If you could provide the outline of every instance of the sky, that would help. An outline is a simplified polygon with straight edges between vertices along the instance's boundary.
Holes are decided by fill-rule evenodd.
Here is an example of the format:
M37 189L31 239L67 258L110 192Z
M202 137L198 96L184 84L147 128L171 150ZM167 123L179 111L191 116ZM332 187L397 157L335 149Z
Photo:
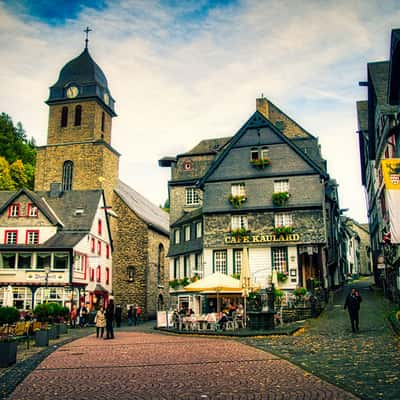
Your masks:
M328 164L328 172L339 184L340 207L350 209L345 214L361 222L367 222L365 194L361 183L357 136L356 101L367 99L366 87L359 87L358 82L366 80L366 63L388 59L391 29L400 27L400 6L397 0L307 0L85 0L81 1L65 0L0 0L0 111L9 114L15 123L21 121L29 137L34 137L39 146L47 143L48 106L44 103L63 66L81 53L84 47L84 28L90 26L89 51L106 75L111 93L115 100L118 117L113 120L112 144L122 155L120 161L120 178L157 205L163 204L168 195L167 185L170 169L158 167L158 159L188 151L202 139L233 136L254 112L256 98L263 94L308 131L319 138L322 153Z

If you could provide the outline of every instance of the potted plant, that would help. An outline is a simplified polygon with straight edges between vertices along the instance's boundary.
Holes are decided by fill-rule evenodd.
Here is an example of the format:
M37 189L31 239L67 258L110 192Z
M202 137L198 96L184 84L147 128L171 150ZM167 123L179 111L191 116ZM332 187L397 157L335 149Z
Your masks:
M38 304L33 311L37 321L41 323L41 328L35 330L34 335L35 333L35 345L41 347L48 346L49 340L49 330L47 327L50 318L49 313L49 309L48 304Z
M6 335L0 338L0 367L7 367L16 363L17 347L17 343L11 335ZM14 307L0 307L0 324L9 325L16 323L19 319L19 311Z
M169 280L169 285L172 289L176 290L180 285L180 281L179 279Z
M68 330L67 324L68 318L70 312L69 308L65 306L61 306L59 310L59 316L60 320L59 331L60 334L66 334Z
M232 278L240 280L240 276L242 276L238 273L235 273L231 275Z
M245 195L232 195L232 193L229 197L229 200L232 205L234 208L238 208L242 207L243 203L246 202L247 198Z
M278 281L283 283L287 282L288 278L288 272L286 271L284 272L277 272L277 277Z
M276 192L272 194L272 201L274 205L279 206L284 206L288 200L290 196L289 192L285 191L286 192Z
M271 164L271 161L267 158L259 158L261 159L250 160L250 163L254 166L260 169L262 169L267 166Z
M289 227L282 226L278 227L275 227L274 230L275 235L287 235L293 233L293 227Z
M306 295L307 291L307 289L303 287L300 287L296 288L293 292L293 293L296 297L300 298Z
M230 233L231 235L237 239L241 237L242 237L246 236L247 232L245 228L240 228L236 229L232 229Z

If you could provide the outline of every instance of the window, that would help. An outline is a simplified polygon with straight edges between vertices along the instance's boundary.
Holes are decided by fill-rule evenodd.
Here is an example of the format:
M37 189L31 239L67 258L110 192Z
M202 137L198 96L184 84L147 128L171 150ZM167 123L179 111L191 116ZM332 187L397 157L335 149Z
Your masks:
M28 203L28 217L38 217L38 210L37 206L31 203Z
M289 192L289 182L286 178L286 180L278 180L274 181L274 191L275 193L282 192Z
M190 275L190 269L191 271L190 264L190 255L185 255L184 258L184 277L189 277Z
M214 262L214 272L219 272L225 274L227 274L227 251L225 250L216 250L218 251L214 251L214 258L213 256Z
M243 228L247 230L248 228L248 221L247 216L243 215L233 215L231 218L231 228L232 230L239 229Z
M105 283L108 284L110 283L110 268L108 267L106 267L106 279Z
M288 272L287 265L287 247L281 247L277 248L272 248L272 260L273 268L278 272Z
M164 246L161 244L159 244L158 251L157 273L157 281L159 286L162 283L163 279L164 265L164 261L165 255Z
M242 249L234 249L233 252L233 273L235 274L239 274L241 273L242 259L243 253Z
M189 206L195 205L199 205L199 198L197 190L194 188L186 188L186 205Z
M267 147L263 147L260 151L261 155L261 159L263 160L267 160L269 157L268 158L269 149Z
M186 225L184 229L185 235L185 241L190 241L191 236L190 232L191 234L190 229L191 231L190 226L191 225L187 225L187 227Z
M174 234L174 242L175 244L179 244L180 242L180 231L179 229L175 229Z
M174 258L174 279L177 279L179 276L180 263L179 262L179 257L175 257L177 258Z
M134 266L131 266L127 267L127 277L129 282L133 282L135 278L135 268Z
M62 187L63 191L68 191L72 190L73 170L73 162L69 160L64 162L63 168L62 183Z
M16 253L0 253L0 267L6 269L15 268L16 258Z
M8 213L8 217L19 217L20 215L20 204L18 203L14 203L9 206Z
M43 269L46 267L50 267L51 263L51 253L37 253L36 261L36 265L37 269Z
M101 251L102 245L101 241L98 241L97 244L97 254L100 255L101 255Z
M100 218L98 221L98 234L101 235L102 235L102 221Z
M246 195L245 188L245 184L243 183L236 183L231 185L231 192L232 196L244 196Z
M79 126L81 125L82 107L81 105L77 105L75 108L75 117L74 124L75 126Z
M39 230L27 230L26 233L26 244L39 244Z
M54 269L62 270L67 269L68 269L69 259L68 253L55 253L54 256Z
M10 231L5 231L5 236L4 243L7 244L17 244L18 231L16 230L8 230Z
M201 238L202 236L202 222L197 222L196 225L196 238Z
M67 127L68 123L68 107L63 107L61 113L61 127Z
M94 281L94 278L95 272L94 268L90 268L90 281Z
M203 276L203 268L202 255L201 253L197 253L196 255L195 253L195 268L196 274L201 274L199 275Z
M110 257L110 247L107 243L106 245L106 258L109 259Z
M259 152L257 148L252 148L251 151L250 155L250 159L251 161L255 161L259 160Z
M94 253L95 251L95 240L93 237L91 240L91 252Z
M274 215L275 223L275 227L280 227L284 226L285 227L289 227L293 225L293 222L292 213L277 213Z
M74 256L74 271L78 272L82 272L83 270L82 255L78 253L75 253Z
M18 255L17 268L20 269L28 269L32 268L32 253L19 253Z
M96 278L97 282L101 282L101 267L99 264L97 267L96 274Z
M105 130L105 113L103 110L102 114L101 125L101 131L104 132Z

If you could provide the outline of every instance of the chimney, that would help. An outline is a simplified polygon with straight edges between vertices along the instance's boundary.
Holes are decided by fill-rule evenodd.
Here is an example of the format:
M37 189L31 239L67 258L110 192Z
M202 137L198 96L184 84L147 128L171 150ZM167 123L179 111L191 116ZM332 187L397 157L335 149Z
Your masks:
M261 98L257 98L256 101L256 108L265 118L269 119L269 103L267 98L263 97L263 95L262 94Z
M61 183L55 182L54 182L50 184L50 198L56 198L61 196L62 192Z

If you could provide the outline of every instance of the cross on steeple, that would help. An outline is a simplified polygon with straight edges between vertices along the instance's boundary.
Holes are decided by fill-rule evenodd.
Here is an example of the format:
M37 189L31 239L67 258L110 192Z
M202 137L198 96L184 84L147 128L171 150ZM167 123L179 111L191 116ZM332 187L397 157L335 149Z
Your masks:
M86 33L85 44L85 49L89 48L88 47L88 40L89 42L88 36L90 31L91 31L93 30L88 27L85 27L87 28L83 31Z

